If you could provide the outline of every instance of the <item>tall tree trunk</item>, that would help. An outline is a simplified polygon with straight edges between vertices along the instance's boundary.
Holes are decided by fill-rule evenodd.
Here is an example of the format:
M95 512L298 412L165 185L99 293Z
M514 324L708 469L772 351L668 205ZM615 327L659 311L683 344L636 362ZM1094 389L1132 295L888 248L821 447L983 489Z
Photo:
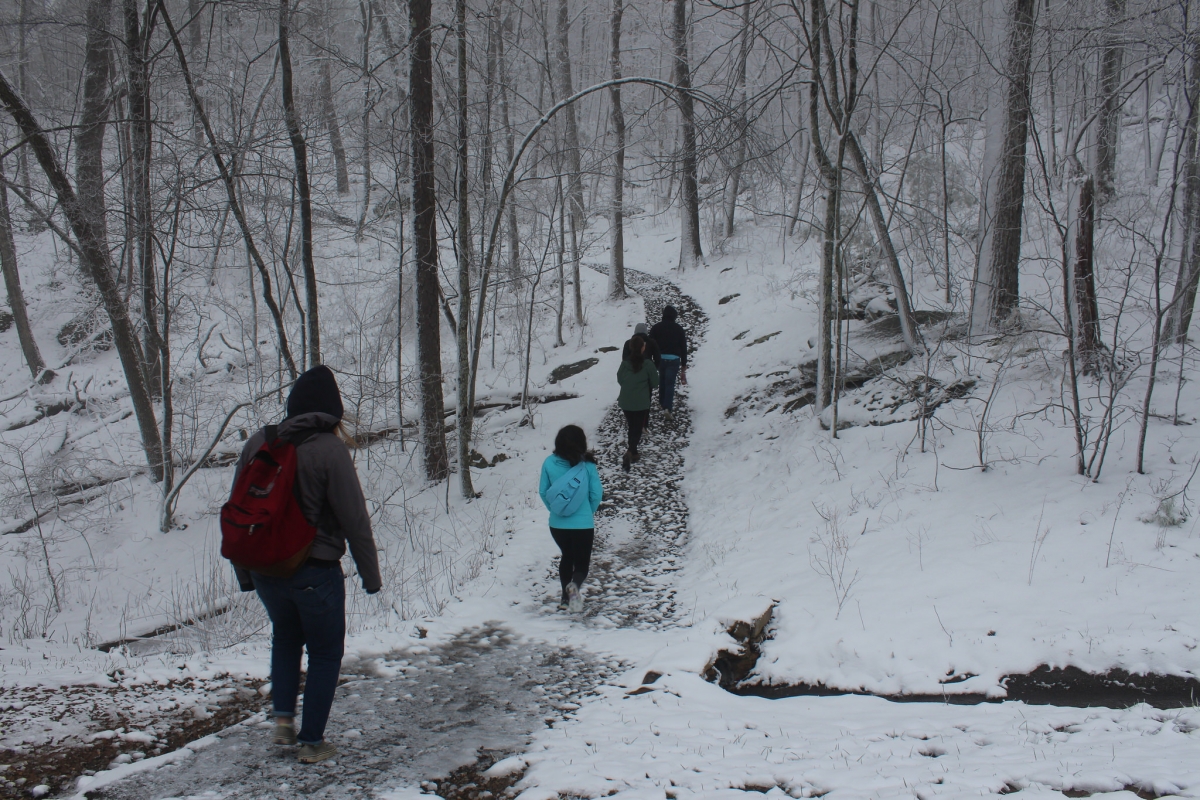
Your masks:
M78 193L59 162L43 129L4 75L0 72L0 99L34 152L76 237L82 269L98 288L113 330L114 342L126 379L145 454L154 479L160 482L164 478L163 451L152 399L144 380L139 342L115 278L106 236L103 197L103 143L108 114L108 80L111 57L108 25L112 9L111 0L93 0L88 4L83 109L75 136L76 166Z
M509 77L508 60L505 53L505 36L512 31L513 24L511 12L505 16L498 39L499 83L501 118L501 124L505 131L505 150L506 164L511 164L515 153L515 134L510 118L509 95ZM515 203L509 202L506 209L509 261L509 279L516 286L515 280L522 274L520 256L520 242Z
M421 425L426 478L431 481L444 480L449 472L444 426L444 406L440 335L439 285L436 220L437 212L435 178L433 107L433 68L431 38L431 0L409 0L410 30L410 94L412 139L412 193L416 281L417 343L421 391Z
M700 235L698 173L694 102L691 92L691 77L688 50L688 0L674 0L673 30L674 46L674 82L678 88L677 101L680 113L681 150L680 167L681 191L680 195L682 223L679 269L697 266L703 259Z
M30 0L20 0L18 23L18 90L22 98L28 97L27 76L28 66L27 41L29 29L28 14L28 8ZM29 147L23 143L18 152L18 182L28 197L31 193L31 185L28 156Z
M567 159L570 236L570 251L572 264L573 300L576 321L581 327L584 321L580 280L580 248L586 222L583 193L582 172L576 107L572 105L564 109L565 154ZM556 76L559 99L571 97L574 93L570 61L569 27L570 23L568 0L557 0L557 17L555 43Z
M1034 0L1010 0L1007 38L1001 80L1001 104L997 109L1003 116L998 121L1000 136L996 141L989 136L989 149L999 146L994 158L985 158L985 197L981 213L982 241L975 283L972 316L973 333L982 334L1002 329L1014 318L1019 306L1019 276L1026 153L1030 107L1032 48L1034 29Z
M1101 55L1100 88L1102 107L1098 118L1095 178L1095 199L1103 205L1114 193L1114 177L1120 130L1120 116L1121 110L1120 91L1124 49L1124 33L1122 24L1125 13L1126 0L1105 0L1106 28L1104 36L1104 47Z
M313 253L313 237L311 191L308 170L307 149L294 99L292 65L289 42L290 14L290 0L280 0L279 27L279 52L284 113L294 159L301 223L301 254L306 290L307 364L309 368L321 364L320 330L318 307L318 294Z
M188 50L188 60L194 63L198 63L203 43L202 23L200 18L201 10L201 0L188 0L188 16L187 25L189 37ZM202 123L193 111L193 127L195 143L198 148L203 148L205 144L205 133ZM194 76L194 88L198 97L202 98L204 93L203 69L200 74Z
M1090 176L1081 184L1077 204L1077 223L1074 246L1073 285L1073 311L1077 323L1073 326L1077 341L1076 354L1083 363L1084 374L1093 371L1102 346L1094 272L1094 236L1096 196L1094 180Z
M818 414L831 404L833 393L833 370L832 327L835 322L834 287L837 218L840 213L840 185L839 174L824 146L821 126L820 111L821 85L823 74L821 38L819 34L809 36L810 70L808 116L811 145L825 193L825 215L822 228L823 238L819 282L817 356L817 382L815 404ZM812 26L819 29L825 4L819 0L812 0Z
M624 261L624 215L623 211L624 199L626 132L620 85L614 85L610 88L611 118L615 141L611 209L611 241L610 268L608 278L608 295L611 300L627 297ZM621 40L624 0L613 0L610 24L611 32L610 67L613 81L622 79L621 54Z
M498 61L498 40L501 34L498 16L499 0L493 0L489 5L486 20L486 63L484 80L483 116L481 133L480 164L481 205L479 235L479 254L483 256L486 252L489 220L497 199L493 171L495 155L495 143L493 122ZM482 257L476 266L478 271L484 266Z
M112 0L89 0L86 12L86 37L82 105L79 122L74 132L75 176L81 213L85 215L98 243L107 246L108 240L103 156L110 109L109 105L110 67L112 60L111 37L109 27L112 11ZM111 258L105 258L105 266L110 266Z
M1196 37L1191 51L1186 96L1188 107L1184 132L1183 151L1180 155L1184 161L1183 178L1183 205L1181 217L1183 232L1178 271L1172 299L1166 310L1160 341L1164 344L1184 344L1190 327L1197 293L1197 283L1200 278L1200 37Z
M565 308L565 290L566 280L564 267L566 248L566 224L565 219L567 215L561 173L556 177L559 220L556 254L556 263L558 282L558 294L556 312L556 338L555 347L564 346L563 327ZM550 235L553 235L553 222L551 220Z
M359 6L362 29L362 38L360 82L363 88L361 123L361 159L363 174L363 193L361 209L356 234L357 239L361 240L370 208L372 184L371 155L371 114L374 104L372 89L371 44L374 21L372 5L365 0L360 0Z
M469 499L475 495L470 473L470 456L473 413L470 394L470 327L472 302L471 279L472 245L469 188L469 163L468 159L469 127L468 78L466 18L466 0L455 0L455 18L457 53L457 88L456 183L458 282L457 345L457 444L460 487L463 497Z
M487 255L492 203L498 201L493 185L492 169L493 151L492 112L496 76L498 68L498 41L501 34L497 12L500 4L499 0L493 0L488 7L483 122L483 139L480 158L482 162L480 177L481 188L480 263L476 268L478 275L477 299L470 361L467 406L474 415L478 370L486 320L485 316L494 257ZM493 368L495 359L496 303L498 298L494 298L492 318L492 356ZM467 99L465 70L463 76L463 99ZM464 120L468 120L464 106Z
M328 54L323 54L320 59L319 68L319 91L322 117L329 137L334 159L337 191L339 195L349 194L350 188L346 151L340 129L332 82L332 65Z
M130 160L133 238L138 277L140 283L143 320L143 348L147 383L153 395L162 396L163 389L162 340L157 312L158 298L150 198L150 169L152 128L150 122L149 75L145 56L147 31L143 31L136 0L123 0L122 5L125 34L128 98Z
M747 108L748 101L747 90L747 63L752 39L750 16L752 3L745 1L742 5L742 26L739 53L734 83L738 93L739 109L736 122L736 136L735 151L732 167L727 182L727 192L725 206L725 217L724 236L728 238L734 236L735 216L740 189L743 166L746 154L746 138L748 131Z
M54 378L54 373L45 369L45 365L30 326L27 307L21 287L7 193L7 182L0 175L0 269L2 269L9 304L17 331L20 345L28 367L34 380L44 383Z

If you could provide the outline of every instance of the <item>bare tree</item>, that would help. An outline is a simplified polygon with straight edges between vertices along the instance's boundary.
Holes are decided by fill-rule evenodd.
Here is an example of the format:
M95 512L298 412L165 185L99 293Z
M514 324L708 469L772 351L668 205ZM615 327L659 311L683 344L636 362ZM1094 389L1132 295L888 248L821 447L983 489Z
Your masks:
M1076 354L1083 364L1083 370L1085 374L1096 369L1097 361L1103 348L1095 281L1095 251L1094 240L1096 199L1095 181L1089 175L1080 186L1077 204L1072 292L1074 303L1069 311L1075 315L1075 323L1072 327L1077 341Z
M28 71L29 4L31 0L20 0L18 22L18 50L17 54L18 68L17 76L18 80L17 90L22 98L28 97L27 75ZM26 195L30 193L31 185L28 161L28 147L23 143L17 152L18 158L18 180Z
M987 123L998 135L989 132L984 179L985 190L980 212L981 242L973 290L972 319L973 332L979 334L1003 328L1011 322L1019 304L1019 275L1026 154L1030 108L1031 70L1034 28L1034 0L1008 0L1008 26L1001 79L1000 103L991 109L997 117Z
M688 0L673 0L673 42L674 48L673 77L677 90L677 103L680 115L681 151L679 160L681 188L681 218L682 224L679 269L697 266L703 259L700 234L698 169L695 114L689 54Z
M835 270L836 252L838 243L837 226L841 202L841 179L845 153L844 139L840 139L835 156L831 157L824 143L822 132L821 97L824 80L823 47L820 29L824 23L825 5L821 0L811 0L811 20L806 20L800 12L800 22L804 25L808 48L810 69L808 115L812 151L816 159L825 195L821 262L818 283L818 340L816 408L820 411L829 406L833 397L833 356L831 328L837 318Z
M456 249L458 265L457 358L458 366L457 385L457 443L460 489L464 498L472 499L475 495L470 473L470 459L473 413L471 393L470 344L470 328L472 305L471 273L472 245L469 187L468 138L470 122L469 116L466 7L466 0L455 0L455 25L457 49L457 76L456 197L457 216Z
M584 321L580 277L581 242L586 225L579 137L576 108L573 103L565 108L563 128L565 154L567 162L570 234L569 239L572 268L573 302L576 323L582 326ZM571 70L570 41L570 23L568 0L556 0L555 55L554 71L559 98L569 98L574 94Z
M1161 336L1162 343L1184 344L1191 324L1197 293L1197 283L1200 278L1200 35L1193 33L1195 37L1189 56L1186 98L1187 106L1182 152L1179 157L1183 160L1182 189L1182 244L1177 275L1171 301L1165 310Z
M1096 199L1102 204L1110 198L1114 191L1114 177L1120 130L1121 94L1121 81L1124 51L1123 28L1126 0L1105 0L1105 29L1100 74L1101 110L1099 116L1096 142L1095 191Z
M608 295L610 299L619 299L627 296L625 281L624 254L624 199L626 136L626 127L622 103L620 83L610 87L611 108L610 115L614 136L613 173L611 208L611 221L610 266L608 278ZM613 80L620 80L622 76L621 59L621 33L624 8L624 0L613 0L610 21L610 73Z
M505 132L505 157L508 164L513 162L515 147L515 135L510 113L509 86L509 67L505 47L505 37L513 28L513 21L511 13L504 16L497 40L497 51L499 78L499 94L501 117L501 124ZM521 255L516 203L507 205L507 231L508 239L509 279L515 281L521 274Z
M734 82L738 107L735 132L736 140L732 165L727 181L726 192L724 234L726 238L732 237L734 233L735 216L741 184L742 172L746 154L746 140L748 133L747 106L748 102L747 87L747 62L752 41L751 26L751 2L743 2L739 52L735 71Z
M21 348L32 377L36 381L47 382L54 377L54 372L45 369L45 365L30 325L27 307L21 285L8 203L7 180L0 177L0 270L2 270L9 304Z
M449 472L444 426L444 403L440 335L439 285L436 220L437 208L434 170L433 83L431 0L409 0L410 32L410 56L409 93L411 108L413 234L416 268L417 341L421 391L421 428L426 478L431 481L445 480Z
M311 188L308 170L307 145L302 131L294 97L292 64L289 41L290 17L290 0L280 0L279 23L279 54L284 113L293 155L301 221L301 253L306 295L306 312L308 368L322 363L318 306L318 294L313 253L313 234ZM321 64L328 64L327 59L323 59Z
M334 157L337 192L343 195L349 193L350 187L346 151L341 132L333 85L331 44L334 15L322 0L320 25L324 51L318 54L318 93L321 117L330 140L330 146Z
M145 371L148 384L152 393L160 397L164 389L160 356L163 346L157 311L158 304L154 233L151 217L150 176L152 137L150 114L148 49L149 25L143 26L135 0L122 0L122 6L125 34L128 98L132 213L133 249L141 291L143 323L143 350L146 361Z

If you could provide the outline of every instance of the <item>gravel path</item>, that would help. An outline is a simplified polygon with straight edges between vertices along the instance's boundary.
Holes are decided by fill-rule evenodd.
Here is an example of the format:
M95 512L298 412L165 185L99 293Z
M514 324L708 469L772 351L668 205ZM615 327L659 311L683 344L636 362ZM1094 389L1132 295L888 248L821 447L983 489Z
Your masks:
M606 498L601 508L591 569L584 587L586 604L583 616L588 624L608 628L660 629L682 623L673 576L683 565L682 551L688 536L688 506L680 488L684 465L683 453L692 430L687 387L677 386L674 419L669 423L656 406L640 447L642 458L627 474L619 467L627 441L625 418L614 403L599 426L596 452ZM675 305L689 338L689 349L692 353L701 345L708 319L698 304L667 280L626 269L627 285L645 299L647 322L660 321L664 305ZM560 591L556 566L538 575L533 590L543 599L544 613L557 613ZM614 375L611 391L618 392Z
M619 667L617 662L600 663L580 651L519 641L503 627L465 629L450 643L404 659L386 657L346 665L329 725L330 738L340 750L339 757L310 766L297 763L294 749L270 744L271 722L260 716L219 733L211 744L172 764L135 774L124 781L86 792L88 797L112 800L158 800L162 798L269 798L302 796L317 798L368 797L385 788L443 775L483 754L504 754L524 745L532 733L563 718Z

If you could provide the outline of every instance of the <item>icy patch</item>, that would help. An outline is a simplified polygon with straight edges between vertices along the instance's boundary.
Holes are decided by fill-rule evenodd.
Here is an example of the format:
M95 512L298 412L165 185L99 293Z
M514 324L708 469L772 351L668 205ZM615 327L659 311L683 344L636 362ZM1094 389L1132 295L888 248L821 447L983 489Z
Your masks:
M89 797L113 800L160 800L167 797L200 798L213 791L224 797L275 796L286 783L288 796L343 798L374 787L412 785L474 762L480 750L512 752L523 747L532 733L562 720L579 707L577 701L594 693L612 670L571 648L519 641L504 628L489 626L464 630L445 645L389 655L349 665L343 674L350 679L339 687L326 737L340 749L337 757L313 766L298 765L294 749L270 744L270 724L240 724L221 733L185 762L122 765L121 770L142 770L113 784L89 791ZM416 797L415 789L401 789L396 797ZM88 787L105 783L105 774L100 772Z

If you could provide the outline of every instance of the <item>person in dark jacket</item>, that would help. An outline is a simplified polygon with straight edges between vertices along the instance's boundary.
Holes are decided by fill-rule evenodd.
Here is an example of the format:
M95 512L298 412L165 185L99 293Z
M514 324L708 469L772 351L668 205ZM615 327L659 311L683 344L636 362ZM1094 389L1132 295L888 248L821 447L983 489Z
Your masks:
M687 367L688 347L687 334L677 320L678 312L672 305L666 305L663 310L662 320L650 329L650 336L655 339L661 351L661 378L659 386L659 401L667 419L672 419L675 388L675 383L677 376L683 385L687 385Z
M652 361L647 360L645 354L645 339L635 334L628 342L624 351L625 355L616 375L620 388L618 404L626 416L628 428L628 448L622 457L622 466L628 472L631 464L639 460L638 448L652 402L652 390L659 386L659 374Z
M240 569L236 572L242 591L257 591L272 623L271 673L276 745L300 745L298 756L302 763L314 763L336 755L337 750L323 738L339 677L345 637L345 584L340 562L348 544L366 593L378 593L382 584L376 546L362 489L349 450L337 433L343 414L343 404L333 371L320 365L299 376L289 394L286 419L278 426L278 435L291 441L296 449L296 498L305 519L317 529L308 559L292 577L272 577ZM303 727L297 732L294 723L303 648L308 650L308 667L304 698ZM259 431L249 439L239 459L234 480L265 441L265 431Z
M549 523L551 535L561 551L559 571L562 588L562 598L559 608L577 613L583 611L582 585L587 576L594 539L594 515L604 497L594 455L588 448L585 432L577 425L566 425L558 432L553 453L545 459L541 471L539 486L539 495L550 512ZM577 491L588 493L582 504L571 516L560 516L551 509L549 491L555 483L580 463L584 464L586 480Z

